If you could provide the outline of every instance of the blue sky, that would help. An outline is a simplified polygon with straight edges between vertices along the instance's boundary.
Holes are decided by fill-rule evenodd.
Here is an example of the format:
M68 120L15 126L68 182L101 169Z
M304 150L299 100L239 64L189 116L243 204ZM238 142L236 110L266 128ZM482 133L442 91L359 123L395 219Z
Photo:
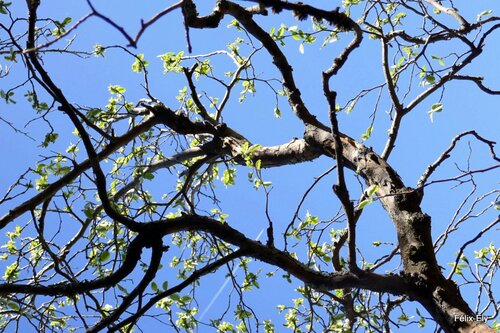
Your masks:
M414 186L425 168L436 159L457 133L473 129L489 140L499 140L498 97L488 96L469 82L455 82L446 87L442 101L444 111L435 115L432 123L427 112L439 100L439 91L405 118L397 146L389 160L408 186ZM109 97L107 88L111 83L127 87L126 99L133 102L145 97L141 74L131 72L133 58L116 49L109 49L104 58L90 56L83 59L65 54L48 54L44 56L45 67L73 103L88 106L105 106ZM266 146L280 144L302 135L303 127L290 110L284 97L279 100L282 116L279 120L273 115L274 95L264 84L258 84L255 96L249 95L245 103L239 104L236 89L224 118L227 123L253 141ZM176 12L170 14L146 31L134 53L143 53L149 62L150 83L153 94L172 108L179 106L174 96L186 84L182 75L162 74L162 63L157 56L166 52L187 51L181 16ZM310 110L327 124L328 118L326 103L321 90L321 73L352 37L343 33L340 40L320 50L321 41L305 47L304 53L299 52L299 42L289 39L284 49L293 67L297 83ZM278 230L283 230L290 221L301 197L314 179L334 164L331 159L321 158L315 162L264 171L264 179L274 182L270 195L270 214ZM230 223L255 238L267 224L265 217L265 196L263 191L255 191L246 180L247 169L240 168L236 186L226 189L219 181L217 189L223 211L229 214ZM346 66L334 80L332 86L338 90L340 105L352 98L357 91L384 82L380 62L380 43L374 40L365 40L363 46L355 52ZM2 165L1 189L6 189L19 173L40 158L39 142L18 136L14 145L11 140L13 133L4 123L0 123L0 154L13 157L10 163ZM444 230L467 191L467 185L451 192L454 183L444 183L427 187L422 209L433 217L433 233L436 237ZM373 241L394 242L395 232L389 219L379 204L375 203L366 208L358 226L359 247L372 259L390 247L374 248ZM154 2L117 1L95 2L98 10L114 19L132 35L137 31L141 18L148 18L169 4ZM288 286L280 278L264 279L259 290L249 293L250 302L256 304L264 320L271 317L279 329L281 319L276 314L276 305L295 297L292 291L296 284ZM92 51L95 44L126 46L123 36L99 19L92 18L70 35L76 38L71 48ZM323 180L304 204L300 214L303 219L307 211L325 220L337 214L339 204L330 188L337 177L332 173ZM227 17L217 30L190 31L194 54L202 54L225 47L237 37L246 38L244 34L226 26L231 21ZM485 85L500 89L500 67L497 60L500 50L497 32L491 39L484 52L465 73L485 77ZM373 111L376 92L357 105L352 112L339 114L340 130L358 140L370 124L369 116ZM75 21L89 11L84 1L42 1L39 16L61 20L68 15ZM466 225L465 232L455 233L447 246L439 254L443 266L454 259L455 245L468 239L495 218L495 212L490 212ZM387 137L389 103L385 91L378 108L374 132L366 143L380 153ZM465 139L436 178L446 178L460 174L453 164L465 168L469 149ZM207 305L225 278L223 273L202 279L198 292L200 309ZM22 101L15 105L1 105L2 117L22 126L33 116ZM53 149L63 149L73 140L71 123L63 115L51 114L51 119L58 127L62 137ZM470 140L472 152L472 169L479 169L493 164L485 146ZM500 13L500 3L482 0L465 6L463 15L472 20L484 9L492 9L494 13ZM277 77L277 73L264 51L256 56L256 73L263 78ZM475 178L482 194L497 188L500 174L498 170ZM267 29L285 22L288 26L298 24L289 14L259 19ZM175 178L165 171L161 171L158 179L166 180L159 186L156 181L148 185L152 192L163 193L165 186L174 186ZM1 86L13 86L25 79L21 64L17 64ZM41 121L26 127L32 136L40 142L48 128ZM207 314L217 315L223 310L222 303L231 289L229 285ZM206 80L201 80L197 83L216 97L222 90ZM495 231L470 248L467 255L474 249L488 245L499 233ZM358 198L361 189L352 173L349 177L352 198ZM221 72L232 63L221 57L215 60ZM24 13L24 2L18 1L12 5L14 13ZM466 290L465 298L475 302L474 291ZM444 47L435 49L436 55L450 53ZM485 202L475 209L479 211L490 202ZM268 266L262 266L264 273L273 269ZM213 6L199 9L206 12ZM2 206L1 215L8 209ZM302 26L311 26L307 20ZM256 270L262 265L254 264Z

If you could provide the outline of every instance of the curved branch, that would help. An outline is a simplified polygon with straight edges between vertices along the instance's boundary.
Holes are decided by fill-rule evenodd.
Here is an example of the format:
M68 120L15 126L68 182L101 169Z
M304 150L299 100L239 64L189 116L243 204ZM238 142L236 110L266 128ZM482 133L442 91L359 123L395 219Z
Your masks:
M151 233L162 236L182 231L197 231L206 232L240 248L249 256L261 261L281 268L314 289L321 290L330 290L342 288L361 288L379 292L389 292L395 294L413 294L402 277L390 275L381 275L366 271L353 272L341 272L329 273L315 270L295 259L289 254L276 248L268 246L248 238L242 233L226 224L210 218L196 215L184 215L184 216L148 224Z
M427 168L418 181L417 186L420 188L424 186L424 185L432 174L444 161L450 157L450 154L460 139L468 135L472 135L478 140L488 145L493 159L500 163L500 158L497 157L494 150L494 146L495 142L486 139L482 137L475 131L471 130L462 133L454 137L449 147L440 155L436 161L427 167Z
M456 9L443 6L439 1L433 0L423 0L430 4L437 10L441 12L443 12L451 16L456 19L461 26L461 29L466 29L470 24L460 15Z
M0 284L0 295L13 294L19 293L24 294L52 296L70 296L90 291L115 285L128 276L135 268L140 259L144 247L148 247L155 238L148 234L146 236L140 235L135 238L130 244L127 249L127 254L121 267L113 273L103 278L91 281L71 282L64 282L46 286L37 284L22 284L8 283Z
M430 95L443 86L447 82L453 79L456 73L461 70L469 64L482 53L482 49L479 47L473 47L469 52L471 53L460 63L452 66L449 72L445 75L436 83L423 92L410 102L404 109L404 114L408 113L412 110Z
M138 231L140 227L139 223L119 213L111 203L107 194L106 183L106 178L100 166L100 160L89 136L79 119L75 108L67 99L59 87L54 83L52 79L45 70L39 61L36 52L30 52L28 56L34 68L40 75L40 81L49 94L54 97L55 100L61 104L59 110L66 113L75 127L78 131L88 155L91 167L95 176L95 180L98 194L104 209L109 217L115 220L134 231ZM29 22L27 48L33 48L35 39L37 15L37 9L40 3L39 1L28 1L29 8L28 21Z
M336 111L336 100L337 92L330 89L330 79L343 67L350 55L361 43L363 37L361 28L356 24L352 27L355 34L354 38L335 60L330 68L323 72L323 91L329 106L329 115L331 126L331 130L334 140L334 155L337 161L337 170L338 180L336 185L334 185L333 190L339 199L346 215L348 227L348 263L351 270L358 270L356 262L356 249L355 240L356 222L353 203L352 203L346 183L344 173L344 168L343 149L341 141L340 133Z
M395 144L398 134L401 122L404 115L404 110L396 91L395 80L391 74L389 66L389 59L388 42L383 36L381 39L382 47L382 63L384 75L386 80L390 98L394 108L395 112L395 116L392 122L391 127L389 131L389 138L381 155L383 159L387 160L395 146Z
M134 39L126 32L124 28L120 26L108 17L98 12L93 5L90 0L87 0L87 4L91 9L93 17L94 16L98 17L104 21L109 24L121 33L129 43L130 46L135 47L136 45Z
M283 84L288 96L291 106L298 118L304 122L304 124L312 124L319 127L325 128L325 126L318 121L315 116L310 113L301 97L301 93L295 83L294 77L292 72L293 70L286 57L271 36L256 23L252 18L252 14L249 13L242 7L229 1L224 3L223 7L225 12L237 19L248 32L260 41L272 57L273 59L273 63L280 72L283 80Z
M487 87L486 87L483 83L484 78L475 76L459 75L455 75L451 77L453 78L451 79L460 80L471 81L475 83L478 87L478 88L487 93L493 95L500 95L500 90L494 90Z
M8 223L30 210L32 210L54 194L66 185L70 183L80 175L91 167L90 159L87 159L82 162L74 166L72 170L58 180L49 185L42 191L36 195L24 202L14 208L0 218L0 229L4 228ZM120 137L116 137L103 149L97 154L97 158L100 162L106 158L121 147L127 144L138 136L151 128L158 123L157 119L153 117L141 123Z
M131 44L131 46L136 46L140 38L147 28L153 24L162 17L174 10L181 7L184 1L182 0L168 7L154 15L154 16L147 21L145 23L142 19L141 22L141 27L139 31L138 31Z
M269 34L260 27L252 18L253 14L237 4L227 1L219 1L215 9L209 16L199 17L194 4L191 0L186 0L183 8L185 13L186 22L190 28L213 28L218 26L224 14L229 14L239 21L248 32L260 41L273 58L273 62L282 75L283 80L283 84L287 93L291 106L298 118L306 124L311 124L323 128L328 128L319 122L309 111L302 100L300 91L297 87L292 72L293 70L286 57Z
M338 7L333 10L324 10L299 2L295 3L286 1L276 0L248 0L253 2L257 2L262 5L272 8L274 12L279 12L283 10L291 10L299 20L303 20L307 18L307 16L311 16L319 20L323 19L343 30L348 31L353 31L359 28L358 24L347 15L346 13L340 12Z
M90 329L86 331L89 333L98 332L102 329L108 326L119 318L127 309L135 298L144 292L144 291L155 277L157 273L161 263L161 259L163 254L163 246L160 238L156 238L152 247L152 253L150 263L147 270L142 279L134 290L128 294L124 298L122 302L118 308L111 314L100 321Z
M72 27L68 29L63 33L59 35L54 39L50 41L32 48L25 49L22 53L27 54L25 53L36 52L44 48L48 47L62 39L72 32L72 31L77 29L79 25L83 23L92 16L93 16L93 13L89 13L83 17L76 22Z
M151 298L144 306L139 309L132 315L115 326L110 327L109 332L115 332L128 325L135 322L160 300L179 292L205 275L211 273L232 261L245 255L245 252L240 249L210 264L208 264L202 268L194 271L188 278L174 287L168 289Z

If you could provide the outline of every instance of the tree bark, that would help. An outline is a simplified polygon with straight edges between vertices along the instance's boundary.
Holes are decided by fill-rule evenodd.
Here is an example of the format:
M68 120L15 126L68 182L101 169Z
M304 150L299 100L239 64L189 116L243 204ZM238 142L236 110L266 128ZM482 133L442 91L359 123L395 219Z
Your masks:
M445 278L442 273L436 259L431 234L431 217L423 212L420 207L423 193L417 190L405 186L400 177L388 163L369 148L347 136L342 135L343 157L346 166L360 174L368 185L378 185L377 196L390 217L396 229L403 266L403 275L412 290L413 299L422 304L445 332L495 332L481 321L476 321L476 316L462 297L458 288L454 282ZM333 157L334 139L331 133L319 128L309 125L306 131L305 138L307 142L313 146L322 147L326 153Z

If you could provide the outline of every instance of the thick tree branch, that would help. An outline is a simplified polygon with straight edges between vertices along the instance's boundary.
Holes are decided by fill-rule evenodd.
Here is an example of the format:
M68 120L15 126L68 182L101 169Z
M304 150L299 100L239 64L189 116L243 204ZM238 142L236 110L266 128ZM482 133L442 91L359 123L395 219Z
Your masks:
M358 48L362 40L362 32L360 27L356 23L353 27L355 34L354 38L335 60L330 68L323 72L323 92L327 100L329 107L329 115L331 127L331 132L334 139L334 145L333 149L334 155L337 161L337 174L338 178L337 183L333 188L333 190L339 199L341 203L347 218L348 230L348 263L351 270L354 271L358 270L356 259L356 225L354 207L350 197L345 178L344 171L344 166L343 149L341 141L341 135L336 114L337 110L336 101L337 93L330 88L330 81L332 77L336 75L346 62L349 57L356 48Z
M128 294L124 298L120 306L109 315L104 318L87 331L87 333L97 333L117 320L128 308L134 299L141 295L153 280L158 272L163 254L163 245L160 238L155 238L153 242L151 259L148 268L143 277L136 287Z
M302 100L300 91L297 87L292 73L292 69L286 57L269 34L260 27L252 18L252 14L242 7L234 3L227 1L219 1L215 9L209 16L203 17L199 17L194 4L190 0L185 2L184 9L188 26L196 28L210 28L217 27L224 14L229 14L238 20L247 31L261 42L266 49L273 58L273 62L282 75L283 80L283 84L287 93L291 106L298 118L306 124L310 123L323 128L327 128L317 120L309 111Z
M441 12L443 12L451 16L456 19L461 26L461 29L466 29L470 25L458 12L455 8L449 8L444 6L439 2L441 1L431 0L425 0L426 2L430 4L436 9Z
M311 16L318 20L322 19L327 21L331 24L335 25L340 29L346 31L352 31L359 28L358 24L343 12L340 12L338 7L333 10L325 10L308 5L301 2L292 2L277 0L249 0L272 8L274 12L279 12L283 10L288 10L293 12L294 16L300 20L304 20L309 16Z
M100 166L99 159L91 140L86 130L80 121L73 105L69 103L60 88L56 85L38 60L36 52L30 52L28 56L33 66L40 75L46 89L61 105L59 109L67 114L71 121L78 131L81 137L89 158L90 164L95 176L95 180L99 197L105 210L109 217L128 227L130 230L137 231L140 224L116 211L108 197L106 187L106 178ZM39 2L28 0L29 17L28 18L29 26L28 33L27 48L34 48L36 29L35 25L37 20L37 10Z
M24 294L54 296L71 296L90 291L115 285L124 279L134 270L140 259L142 251L145 247L150 247L152 243L156 238L149 234L144 233L135 238L127 247L127 254L123 263L120 268L113 273L103 278L90 281L70 282L63 282L46 286L38 284L24 284L8 283L0 284L0 295L15 294L17 293Z
M240 248L249 256L282 269L313 288L319 290L330 290L342 288L363 288L380 292L388 292L396 294L404 294L411 293L403 279L399 276L381 275L365 271L353 272L341 272L331 273L316 271L295 259L288 253L253 240L228 225L207 217L192 215L185 215L180 217L148 224L151 233L165 235L183 231L193 231L206 232Z
M228 0L218 0L213 11L204 17L198 14L194 0L179 0L144 22L134 38L111 17L98 12L88 0L91 11L65 33L73 31L92 15L102 20L122 34L133 48L145 31L168 13L181 9L190 52L190 29L219 28L225 15L234 17L250 42L237 44L253 50L248 58L229 55L236 64L228 84L211 71L208 76L227 89L212 118L197 94L202 88L192 78L196 66L185 72L192 99L200 112L194 116L170 109L151 96L146 76L146 94L158 104L142 104L143 115L152 114L149 119L117 138L95 125L71 103L43 65L41 53L60 50L42 50L61 38L36 46L59 22L54 19L39 19L36 12L41 0L26 0L29 11L28 17L16 18L8 4L0 5L0 10L11 23L10 27L0 24L7 37L0 52L12 58L21 53L28 73L27 81L1 94L9 104L11 94L26 86L35 97L34 109L40 112L37 88L42 87L53 100L50 109L41 116L55 134L57 125L49 115L56 102L78 131L88 158L70 170L44 165L54 156L46 156L36 165L45 173L39 181L61 177L36 195L0 218L0 229L29 210L32 219L21 231L9 232L10 241L3 253L16 261L6 271L6 276L23 265L23 272L14 271L7 281L18 281L0 284L0 294L18 305L19 311L6 302L8 321L32 315L44 326L52 316L40 311L46 298L84 296L83 305L75 303L70 318L78 318L88 328L87 315L101 315L91 330L119 330L138 321L157 301L183 290L204 275L242 256L279 268L304 283L306 299L303 324L328 326L335 315L343 313L351 330L360 329L353 324L378 306L376 317L381 323L366 322L374 330L390 330L390 313L399 301L382 298L382 293L391 293L422 304L444 332L492 332L484 323L457 321L457 317L474 316L455 283L443 275L437 261L431 236L431 218L422 211L421 204L424 187L437 182L465 179L473 174L499 168L500 164L479 170L469 168L458 176L444 180L430 181L436 169L448 159L460 139L470 134L487 146L495 161L500 162L494 150L494 143L471 131L457 135L451 144L421 176L415 189L407 187L387 160L394 148L403 117L453 80L471 81L487 94L498 95L498 91L486 87L481 77L459 74L485 50L485 42L500 26L498 17L485 18L490 11L482 12L474 24L465 20L471 13L460 11L440 0L397 1L390 6L374 1L350 8L349 16L338 9L327 10L298 2L279 0L250 0L255 6L246 8ZM285 250L275 247L271 237L266 245L252 240L225 221L225 214L218 210L219 194L213 183L217 163L248 164L248 157L242 151L243 145L256 147L250 139L221 122L221 112L228 105L231 91L244 71L269 85L271 81L259 79L254 55L264 48L279 73L290 107L305 126L304 137L280 145L255 149L252 158L262 169L310 161L322 155L337 159L337 184L334 188L347 218L347 227L342 234L334 234L333 224L337 217L310 228L297 229L299 235L307 235L299 250L309 251L307 262L287 252L285 233ZM390 136L381 155L342 132L337 117L337 90L330 87L333 78L359 46L365 33L382 41L382 67L385 80L375 105L370 126L376 126L375 117L380 102L392 104ZM327 42L341 32L353 32L354 37L323 74L323 90L328 102L330 128L320 122L305 104L292 69L291 59L275 39L285 38L283 26L278 35L271 36L255 15L268 15L267 7L275 12L291 11L298 20L313 17L314 32L306 32L301 24L291 35L309 42L321 34L328 34ZM397 238L392 251L368 268L357 266L356 256L365 257L356 244L356 223L364 210L355 208L349 194L347 174L349 168L376 191L377 198L392 220ZM154 295L149 294L148 286L157 275L164 250L162 239L174 235L173 245L193 249L193 260L206 265L172 288ZM177 193L171 200L172 188L167 189L159 203L155 185L151 192L141 186L143 179L151 179L149 174L189 160L181 179L171 174ZM95 263L94 249L114 247L116 257L95 267L112 272L90 281L83 280ZM21 176L5 200L20 199L31 185L31 179ZM499 224L498 217L462 246L454 259L457 266L467 247ZM401 257L402 273L380 275L381 266L397 255ZM318 311L311 288L330 296L339 302ZM495 302L489 282L470 270L481 285L480 302L485 289L488 304L482 314ZM130 293L113 287L122 280L136 274L142 278ZM109 172L102 160L114 153L127 161ZM166 142L176 145L174 156L153 163ZM144 248L151 248L151 256L146 273L141 275L138 268ZM190 208L178 214L169 211L174 201L186 207L178 198L182 195ZM337 243L325 242L321 250L315 245L323 241L330 227L332 237L340 236ZM414 89L416 70L424 80L422 93ZM102 305L114 293L114 312L106 312ZM201 139L201 145L181 151L193 136ZM212 213L225 222L196 214L213 207ZM127 168L134 173L124 181L115 172ZM430 56L435 50L442 69L435 68ZM362 99L376 87L358 92L354 101ZM133 141L132 153L126 155L119 149ZM347 245L349 271L341 262ZM80 271L72 270L86 257L89 261ZM63 238L74 228L67 221L76 223L73 239ZM272 228L266 192L266 212L272 237ZM407 91L399 97L402 80L407 80ZM330 290L344 289L345 295L337 298ZM445 12L445 20L431 13L432 9ZM397 62L393 74L389 62L392 55ZM198 171L207 165L207 169L196 184ZM87 195L96 184L98 197ZM460 29L446 25L454 20L460 23ZM110 141L105 148L98 148L96 142ZM492 258L484 276L494 270ZM164 126L158 133L150 129L157 124ZM306 196L307 189L292 221L292 225ZM130 312L134 302L139 307L136 315ZM488 215L495 202L480 212ZM128 251L123 260L119 253L121 249ZM94 295L101 292L103 296L101 303ZM106 184L112 180L112 196ZM371 290L381 296L370 299ZM358 311L357 305L367 305L367 309ZM441 52L442 43L452 47ZM28 28L14 33L24 23ZM27 39L26 49L18 44ZM442 59L453 62L446 67ZM329 319L320 318L322 310ZM469 211L477 209L475 201ZM163 216L155 222L152 216ZM414 99L403 103L409 95ZM335 28L325 28L327 22ZM400 24L403 30L394 31Z
M463 316L474 316L473 312L461 297L456 286L442 275L434 254L431 233L431 218L422 212L420 207L421 193L410 188L405 187L400 178L387 162L368 148L346 136L342 136L343 154L346 166L360 174L364 178L368 185L378 185L377 194L383 206L388 213L396 229L405 276L407 276L416 294L413 298L417 300L427 309L446 332L466 332L477 327L486 331L490 330L486 325L476 322L458 322L451 314ZM306 141L321 147L328 153L335 147L335 139L331 133L310 126L306 133ZM440 302L434 302L436 298Z

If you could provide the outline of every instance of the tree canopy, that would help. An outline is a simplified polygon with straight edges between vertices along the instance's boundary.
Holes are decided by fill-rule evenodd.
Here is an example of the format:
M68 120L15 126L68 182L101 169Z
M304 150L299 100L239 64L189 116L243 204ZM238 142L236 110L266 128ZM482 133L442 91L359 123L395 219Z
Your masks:
M180 332L358 332L493 332L500 329L498 291L499 250L493 241L499 230L500 191L498 185L500 162L494 147L498 134L498 37L500 4L477 1L466 2L427 0L398 1L344 0L328 4L319 0L306 3L277 0L213 1L180 0L161 9L157 3L77 1L59 2L30 0L0 3L1 148L2 168L0 203L0 327L1 331L80 332L134 332L162 328Z

